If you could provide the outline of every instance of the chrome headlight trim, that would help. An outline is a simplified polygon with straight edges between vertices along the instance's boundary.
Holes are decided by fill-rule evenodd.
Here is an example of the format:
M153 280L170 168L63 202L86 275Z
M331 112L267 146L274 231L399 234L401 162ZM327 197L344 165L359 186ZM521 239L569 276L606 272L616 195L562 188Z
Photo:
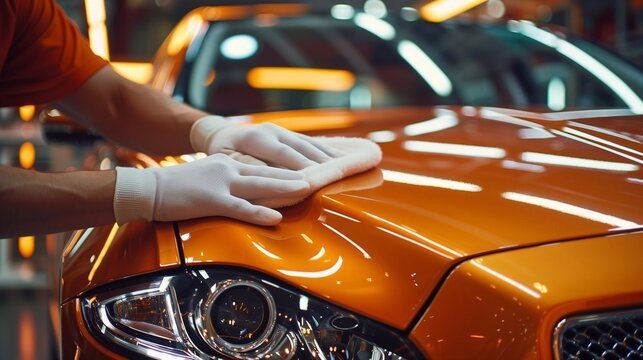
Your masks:
M601 313L597 313L568 317L559 321L554 328L552 339L552 348L555 360L565 360L562 358L563 350L562 345L563 347L562 337L564 333L568 328L585 323L599 321L607 321L619 319L623 319L624 317L637 316L643 316L643 309L641 308L616 311L608 311Z
M420 353L403 333L314 297L270 279L265 274L255 273L246 269L234 269L222 267L210 267L205 269L193 268L166 275L148 275L121 281L95 289L82 297L82 314L89 332L99 341L116 351L120 349L128 357L143 356L156 359L178 358L183 359L217 359L222 357L246 360L264 358L290 359L295 358L332 358L333 354L348 357L364 352L391 360L421 358ZM238 337L235 328L218 327L207 321L222 320L234 312L213 313L211 309L233 309L235 299L245 299L239 293L221 296L225 291L236 286L252 287L251 308L262 313L262 317L249 317L261 325L251 328L262 336ZM339 318L353 319L359 326L339 326L331 320ZM215 328L227 342L208 340ZM130 304L122 308L119 303Z
M94 296L87 298L83 301L83 312L86 323L91 323L87 317L94 317L94 323L98 325L98 331L110 341L119 345L130 351L144 355L151 358L162 359L166 358L170 354L180 359L193 359L195 353L201 353L196 349L191 349L190 346L183 347L177 346L173 347L160 344L133 336L119 329L111 320L107 314L106 304L112 304L116 301L138 296L150 296L161 295L165 297L172 324L172 326L175 337L171 342L178 344L185 339L186 334L181 321L179 311L176 304L176 296L171 286L167 289L167 285L162 284L155 288L139 289L123 293L116 296L101 298Z
M245 353L256 349L263 345L268 338L273 332L276 322L276 305L272 296L267 289L254 281L246 280L226 280L217 283L213 288L207 299L199 303L195 312L194 317L195 324L202 339L214 348L224 353L231 355L237 355L234 353ZM259 338L248 344L241 345L228 342L217 334L212 322L210 314L213 306L217 299L226 291L232 288L242 286L247 286L257 291L261 294L268 305L268 325ZM207 337L203 334L213 334ZM234 352L229 352L230 348Z

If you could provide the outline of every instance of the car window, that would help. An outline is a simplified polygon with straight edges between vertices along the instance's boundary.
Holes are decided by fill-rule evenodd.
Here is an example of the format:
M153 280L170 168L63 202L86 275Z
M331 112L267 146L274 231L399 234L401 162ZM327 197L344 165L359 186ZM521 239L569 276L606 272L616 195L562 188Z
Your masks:
M252 20L213 23L203 41L191 71L187 100L193 105L214 113L229 115L266 111L334 107L359 109L395 106L452 104L459 105L504 106L517 108L548 107L553 110L592 108L625 107L629 105L617 91L575 58L567 55L527 34L497 25L430 24L425 22L405 23L391 23L378 19L343 21L313 16L304 18L281 19L269 24L258 24ZM608 58L596 48L581 41L575 48L600 62L619 76L628 75L625 81L635 94L642 83L640 71L615 57Z
M194 104L215 113L227 115L246 112L329 107L365 108L402 105L413 105L439 102L437 96L394 50L389 44L368 31L331 21L335 26L323 28L321 22L309 23L295 21L262 29L244 22L222 24L213 27L203 42L217 45L200 53L196 62L193 78L205 78L205 81L191 81L189 100ZM337 80L330 84L315 83L313 77L326 75ZM284 79L280 69L293 69L293 79ZM263 84L251 81L254 75L269 81Z

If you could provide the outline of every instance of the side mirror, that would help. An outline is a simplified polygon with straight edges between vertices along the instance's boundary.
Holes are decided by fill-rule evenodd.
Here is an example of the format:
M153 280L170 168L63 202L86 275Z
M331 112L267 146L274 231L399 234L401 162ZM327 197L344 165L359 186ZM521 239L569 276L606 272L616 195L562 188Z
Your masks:
M69 143L79 145L90 145L103 138L101 136L75 122L68 116L55 109L51 109L43 108L38 117L43 125L43 136L47 142Z

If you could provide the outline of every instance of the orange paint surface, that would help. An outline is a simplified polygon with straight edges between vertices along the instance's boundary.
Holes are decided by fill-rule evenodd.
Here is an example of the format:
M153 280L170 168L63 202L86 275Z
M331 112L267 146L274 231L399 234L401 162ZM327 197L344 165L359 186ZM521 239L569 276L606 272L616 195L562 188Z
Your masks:
M474 353L479 358L496 358L500 356L511 359L552 359L552 335L555 325L562 319L577 313L594 313L611 309L639 306L643 303L643 262L639 261L643 250L643 232L629 234L566 242L480 257L463 263L449 276L417 326L412 330L411 337L431 358L467 358Z
M444 110L402 108L353 112L337 110L285 112L283 118L338 116L351 117L352 126L307 132L313 134L373 137L375 133L390 132L393 138L380 143L385 157L379 168L328 186L299 205L283 209L284 222L273 228L259 227L221 218L201 219L178 223L186 265L233 265L258 270L301 289L400 329L408 327L440 280L454 264L484 253L638 228L643 221L639 205L643 200L638 180L643 176L636 163L620 155L564 135L573 129L597 136L621 147L640 149L639 143L586 128L596 125L594 120L556 121L540 119L533 113L510 114L507 120L499 110L479 109L477 116L464 116L459 108ZM91 235L92 247L84 246L82 255L65 267L63 295L67 298L87 289L126 276L156 271L162 263L176 266L179 262L170 224L148 225L133 223L119 230L92 281L87 282L91 256L100 254L110 230L101 228ZM630 131L632 117L599 119L602 131ZM521 139L526 129L541 134L539 139ZM543 154L537 163L524 158L524 153ZM249 122L266 121L266 114L243 118ZM165 261L157 256L162 253L171 254ZM550 285L541 282L542 288L552 292Z
M418 310L450 267L465 259L488 252L609 233L613 231L640 227L643 217L639 210L643 197L638 183L632 179L641 178L641 171L636 163L616 154L558 134L565 128L588 130L564 121L537 120L537 114L525 113L519 118L489 109L482 109L483 116L464 116L457 108L449 111L399 109L368 112L329 111L335 116L351 116L353 125L309 133L369 137L385 131L391 132L393 139L380 144L385 155L379 169L328 186L303 203L283 210L284 222L273 228L262 228L220 218L204 219L179 223L187 265L221 264L248 267L271 275L311 293L401 329L410 325ZM323 111L284 112L285 119L314 115L323 120ZM608 141L638 149L640 144L609 136ZM602 126L618 128L625 119L601 119ZM261 114L244 119L253 122L266 121L265 116L278 118L279 114ZM526 129L542 136L536 140L520 139ZM537 163L524 158L525 153L543 154ZM552 291L542 284L543 291Z
M62 301L66 301L86 290L102 284L129 276L139 275L173 267L180 265L180 261L172 224L168 223L156 224L140 221L129 223L121 227L107 226L87 229L81 235L73 235L74 242L67 246L63 258L62 281ZM115 232L110 236L116 227Z

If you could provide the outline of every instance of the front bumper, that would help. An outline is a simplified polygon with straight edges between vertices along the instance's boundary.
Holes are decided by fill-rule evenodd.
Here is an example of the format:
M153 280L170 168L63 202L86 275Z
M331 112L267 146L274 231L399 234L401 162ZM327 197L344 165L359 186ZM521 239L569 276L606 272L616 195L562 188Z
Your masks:
M639 307L643 306L643 263L639 260L643 250L643 232L557 243L484 256L460 264L447 278L410 334L410 339L430 358L466 359L474 356L480 359L514 359L518 358L547 359L554 357L553 338L555 326L562 320L576 315ZM75 298L62 305L63 359L118 359L123 358L92 337L83 319L80 300Z
M61 308L62 330L62 343L61 345L62 359L94 359L98 360L103 359L124 359L126 358L112 351L100 343L91 335L83 318L81 307L81 299L75 298L63 304Z

